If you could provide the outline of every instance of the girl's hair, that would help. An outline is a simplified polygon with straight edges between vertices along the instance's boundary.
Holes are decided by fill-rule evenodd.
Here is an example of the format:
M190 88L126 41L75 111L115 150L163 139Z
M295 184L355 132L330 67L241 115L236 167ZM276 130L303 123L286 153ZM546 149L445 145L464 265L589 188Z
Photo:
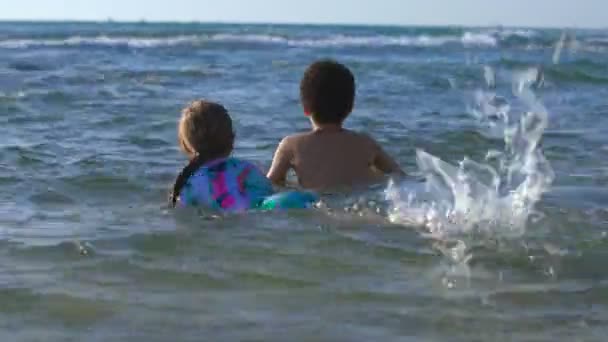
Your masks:
M170 199L172 205L175 206L179 194L189 178L203 165L212 160L230 155L233 149L235 136L233 130L232 121L226 109L221 104L203 100L198 100L193 102L182 111L182 115L178 127L178 139L180 147L190 158L189 164L180 172L175 181Z

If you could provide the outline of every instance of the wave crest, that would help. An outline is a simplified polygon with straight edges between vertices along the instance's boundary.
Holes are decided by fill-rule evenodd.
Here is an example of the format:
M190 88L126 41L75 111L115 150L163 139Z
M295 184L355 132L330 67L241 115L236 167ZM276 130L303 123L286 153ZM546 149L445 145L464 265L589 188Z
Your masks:
M107 46L138 48L148 48L186 45L197 45L207 43L264 44L284 45L296 47L384 47L397 46L429 47L442 46L451 44L465 46L494 47L498 45L500 38L492 33L483 33L465 32L461 35L449 35L437 36L424 34L420 35L355 35L333 34L319 38L303 37L288 37L272 34L244 34L222 33L210 35L183 35L163 37L113 36L104 35L94 36L74 36L51 39L10 39L0 40L0 48L11 49L18 49L42 47Z

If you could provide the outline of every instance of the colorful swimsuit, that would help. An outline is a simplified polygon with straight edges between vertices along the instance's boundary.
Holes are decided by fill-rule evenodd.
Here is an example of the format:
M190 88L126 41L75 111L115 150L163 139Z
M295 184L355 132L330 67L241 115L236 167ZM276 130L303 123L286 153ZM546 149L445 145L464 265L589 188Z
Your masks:
M202 166L187 180L179 196L179 203L186 206L206 206L212 209L228 212L245 211L259 206L266 197L273 194L273 188L271 183L260 171L256 166L249 162L233 158L214 160Z

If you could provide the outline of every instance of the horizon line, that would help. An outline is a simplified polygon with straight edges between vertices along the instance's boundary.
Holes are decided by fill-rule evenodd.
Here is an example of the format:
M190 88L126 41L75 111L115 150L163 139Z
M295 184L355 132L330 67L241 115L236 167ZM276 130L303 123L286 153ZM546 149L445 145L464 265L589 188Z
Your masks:
M220 25L272 25L295 26L341 26L364 27L392 27L396 28L419 27L439 27L462 28L510 28L533 29L564 30L606 30L608 27L580 26L568 26L546 25L548 26L495 24L478 25L452 24L448 23L440 24L416 24L394 23L385 23L327 22L263 21L236 20L228 21L216 20L218 21L192 20L149 20L144 18L136 20L128 19L114 19L110 17L105 19L56 19L50 18L26 19L22 18L16 19L8 19L0 18L0 23L21 23L40 24L49 23L104 24L112 23L119 24L177 24L188 25L197 24Z

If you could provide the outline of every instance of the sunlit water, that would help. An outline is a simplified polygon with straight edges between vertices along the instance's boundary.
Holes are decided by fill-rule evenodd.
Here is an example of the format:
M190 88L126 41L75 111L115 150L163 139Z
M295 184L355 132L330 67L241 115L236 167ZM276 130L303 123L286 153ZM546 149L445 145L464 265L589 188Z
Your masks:
M138 24L46 24L0 23L0 186L0 341L73 340L169 340L496 341L604 341L608 322L608 273L604 265L608 255L608 102L608 31L496 29ZM349 194L326 196L316 211L215 217L192 210L169 210L166 204L168 187L185 160L177 150L175 131L180 107L196 97L206 97L226 104L238 127L236 155L268 168L275 146L285 134L309 128L298 104L298 83L305 66L319 57L334 57L350 66L358 78L357 106L347 126L374 135L411 175L408 179Z

